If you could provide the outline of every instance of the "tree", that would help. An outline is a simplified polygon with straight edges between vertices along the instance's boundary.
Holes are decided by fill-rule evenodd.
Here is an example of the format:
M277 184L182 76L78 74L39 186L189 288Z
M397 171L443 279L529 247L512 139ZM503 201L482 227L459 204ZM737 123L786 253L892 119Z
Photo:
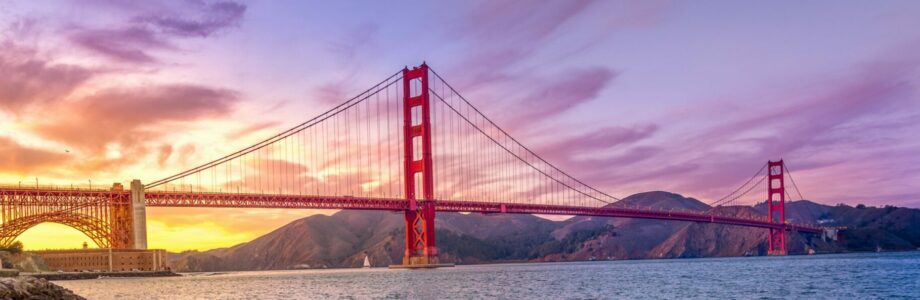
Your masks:
M8 246L2 247L0 247L0 251L4 251L8 252L12 254L18 254L22 253L23 249L23 245L21 241L14 241L13 243Z

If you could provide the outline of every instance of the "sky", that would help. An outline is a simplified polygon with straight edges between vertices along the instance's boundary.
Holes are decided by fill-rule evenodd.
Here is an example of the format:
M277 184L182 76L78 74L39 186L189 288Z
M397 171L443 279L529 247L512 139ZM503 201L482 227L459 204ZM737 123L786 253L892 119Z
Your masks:
M0 184L110 185L135 179L151 182L237 150L297 124L349 98L405 66L427 62L495 122L567 172L608 193L623 197L643 191L665 190L708 201L729 193L768 160L785 159L805 197L815 202L920 207L920 30L920 3L913 1L702 1L385 1L182 1L72 0L0 1ZM297 218L334 211L259 209L148 208L149 246L174 251L226 247L253 239ZM73 248L90 239L61 224L40 224L19 237L29 249Z

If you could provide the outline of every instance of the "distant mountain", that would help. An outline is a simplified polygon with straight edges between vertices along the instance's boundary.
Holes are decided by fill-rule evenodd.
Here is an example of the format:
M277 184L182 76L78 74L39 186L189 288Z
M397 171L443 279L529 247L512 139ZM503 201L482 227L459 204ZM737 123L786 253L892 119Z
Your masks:
M436 227L441 261L463 264L520 261L560 261L606 259L626 259L761 255L766 253L767 231L760 229L702 223L680 222L619 218L575 217L562 221L553 221L530 215L438 213ZM400 262L404 252L404 234L402 214L392 212L344 210L331 216L317 215L297 220L252 241L231 247L201 252L192 251L170 255L174 269L184 271L266 270L271 269L347 267L360 267L366 253L374 266L383 266ZM809 201L787 202L787 220L798 223L819 223L825 226L848 226L845 237L841 243L825 242L818 237L807 237L796 234L788 234L790 254L804 253L807 248L822 252L860 251L875 250L876 246L892 250L908 250L920 247L920 210L890 207L881 208L820 205ZM626 204L669 210L707 211L709 206L695 199L668 192L648 192L629 196L622 201ZM714 209L724 214L748 217L765 215L765 204L752 207L718 207Z

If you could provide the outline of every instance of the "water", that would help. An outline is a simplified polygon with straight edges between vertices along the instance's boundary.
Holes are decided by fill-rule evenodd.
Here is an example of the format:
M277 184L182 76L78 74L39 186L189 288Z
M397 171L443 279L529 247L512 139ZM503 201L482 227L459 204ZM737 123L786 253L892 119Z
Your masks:
M920 298L920 252L905 252L776 257L754 257L590 262L462 266L432 270L351 269L251 272L238 272L222 274L189 274L183 277L161 278L120 278L56 282L90 299L363 299L380 298L403 299L460 299L483 298L520 299L700 298L770 299L779 298L806 299L825 299Z

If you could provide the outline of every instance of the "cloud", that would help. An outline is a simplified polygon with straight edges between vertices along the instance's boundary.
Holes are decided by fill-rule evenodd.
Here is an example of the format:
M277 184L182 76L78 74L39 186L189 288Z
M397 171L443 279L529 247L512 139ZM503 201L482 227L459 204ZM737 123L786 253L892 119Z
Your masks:
M43 137L96 152L102 152L109 143L117 142L127 146L140 142L157 131L156 127L164 122L189 121L229 114L239 97L236 92L195 85L162 85L145 87L122 87L103 90L81 99L57 107L57 118L43 120L34 127L35 132Z
M173 153L173 149L172 145L166 144L162 144L158 149L158 156L157 161L159 166L161 167L165 166L165 165L167 161Z
M341 104L355 95L349 94L353 91L351 79L357 74L352 73L339 80L325 83L313 89L314 98L321 103L334 105L335 104Z
M136 63L153 63L158 61L151 52L158 50L177 50L176 39L207 38L224 30L240 25L247 6L236 2L222 1L210 3L201 1L167 2L161 5L128 3L121 1L95 1L95 5L117 9L135 16L121 23L110 25L107 29L81 28L71 29L70 40L78 46L119 62Z
M462 74L459 85L465 90L471 86L509 78L508 69L530 57L540 49L540 45L564 25L591 5L593 1L576 1L542 2L538 3L506 1L494 1L480 2L453 32L452 36L469 40L472 47L467 51L468 55L460 58L457 65L462 66L462 70L454 73Z
M698 133L684 133L678 138L669 142L670 146L656 161L665 164L696 164L701 167L690 174L693 180L681 179L687 175L661 177L674 191L692 192L714 199L727 193L746 180L767 160L784 159L795 168L798 182L804 190L821 191L818 196L829 202L850 199L884 198L888 195L904 194L905 190L879 190L872 188L847 189L869 183L869 177L889 183L917 180L918 173L903 174L902 170L918 161L902 153L918 145L904 133L919 130L917 119L920 60L912 51L896 55L888 55L860 65L848 74L830 76L817 80L799 80L779 93L753 94L752 99L773 98L775 104L767 107L738 107L729 114L703 114L707 120L728 119ZM755 193L743 201L759 201L765 196L761 193ZM836 191L827 191L827 187L842 182L852 182L845 186L835 187ZM810 178L801 178L807 173Z
M239 139L247 136L256 132L261 131L265 129L270 129L276 127L281 123L278 121L265 121L263 122L258 122L247 126L238 130L226 134L226 138L229 140Z
M16 114L34 105L51 105L66 98L80 85L93 77L98 71L75 65L58 63L38 57L36 50L16 43L19 34L13 34L0 40L0 74L4 74L0 78L0 109Z
M617 73L605 68L592 68L567 72L561 79L550 82L538 88L518 103L521 109L510 124L525 124L535 120L540 120L550 117L559 115L579 105L594 99L615 77Z
M579 135L562 139L548 146L543 147L538 151L549 158L568 161L574 160L574 156L578 154L595 152L599 150L607 150L616 146L627 146L650 137L658 130L658 126L653 124L628 127L607 127L595 130Z
M354 64L359 58L359 56L365 48L370 46L377 35L379 30L379 26L372 23L367 23L345 31L342 35L338 36L337 40L330 42L329 47L329 52L333 55L343 64Z
M312 93L317 100L326 104L339 104L354 96L366 87L366 83L361 83L356 88L354 79L363 71L362 67L367 59L373 59L375 54L374 49L374 40L378 34L379 26L371 22L347 29L336 35L336 39L328 43L330 55L337 61L337 72L329 75L335 78L313 88Z
M178 155L178 161L183 165L187 164L191 161L189 161L197 150L196 146L193 144L186 144L180 147L179 147L177 155Z
M188 10L199 16L189 18L180 16L182 14L171 14L155 13L135 18L136 22L153 25L162 33L175 36L186 37L208 37L224 29L239 25L247 8L244 4L228 1L222 1L211 3L206 3L199 1L189 2L191 9Z
M86 30L80 31L71 36L71 40L77 45L108 57L118 61L140 63L149 63L157 61L149 52L150 50L161 49L175 49L170 43L147 28L142 26L133 26L128 28L114 29Z
M34 148L24 146L7 137L0 137L0 153L4 153L0 158L0 172L24 174L38 171L49 168L53 168L67 161L68 157L61 151L60 153Z
M463 91L471 92L487 84L495 84L499 81L533 82L533 71L546 67L543 62L553 60L566 60L607 40L613 34L624 29L651 26L660 22L665 11L670 8L667 1L647 1L626 3L584 0L535 2L523 1L480 1L446 36L452 40L460 40L470 46L462 52L466 55L455 58L457 62L448 73L458 74L452 78ZM601 11L605 12L598 19L584 17ZM568 34L567 28L579 28L579 35ZM602 21L583 24L594 19Z

